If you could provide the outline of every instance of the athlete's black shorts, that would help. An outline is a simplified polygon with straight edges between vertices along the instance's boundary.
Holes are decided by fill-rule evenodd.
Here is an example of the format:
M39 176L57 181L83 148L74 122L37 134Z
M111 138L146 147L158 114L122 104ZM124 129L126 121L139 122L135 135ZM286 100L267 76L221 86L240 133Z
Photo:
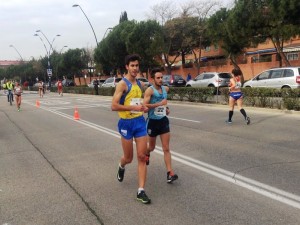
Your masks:
M147 132L150 137L155 137L162 134L170 132L169 124L169 120L166 116L161 119L158 120L154 119L148 119L147 128Z

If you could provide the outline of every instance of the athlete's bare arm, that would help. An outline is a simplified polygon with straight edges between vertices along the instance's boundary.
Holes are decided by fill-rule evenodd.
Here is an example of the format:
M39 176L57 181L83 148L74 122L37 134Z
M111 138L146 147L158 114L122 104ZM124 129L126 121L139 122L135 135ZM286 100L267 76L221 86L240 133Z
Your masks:
M155 108L159 106L162 106L167 104L167 100L165 99L164 99L160 102L154 103L156 104L151 104L149 103L152 95L153 95L153 89L150 87L148 87L145 92L144 95L144 104L149 108Z
M126 81L121 80L116 87L116 88L115 92L113 96L112 103L111 107L112 111L145 111L145 107L142 105L130 105L126 106L119 103L121 98L123 94L123 93L127 91L127 86L125 82Z

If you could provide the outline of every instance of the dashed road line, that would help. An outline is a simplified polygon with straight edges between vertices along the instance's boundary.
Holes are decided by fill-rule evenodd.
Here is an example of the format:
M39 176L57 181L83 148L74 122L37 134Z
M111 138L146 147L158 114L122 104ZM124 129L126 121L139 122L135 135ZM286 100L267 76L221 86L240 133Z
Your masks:
M172 160L179 162L185 165L189 166L198 170L214 176L226 181L247 189L264 196L296 208L300 209L300 196L293 194L259 182L251 179L223 169L209 164L195 159L176 152L172 151ZM95 124L85 120L78 120L74 121L72 116L55 110L48 107L41 106L40 108L44 110L48 111L83 125L115 137L120 138L119 133L114 130ZM163 151L161 147L157 146L153 152L163 155ZM34 106L34 104L29 102L25 102L28 104ZM173 119L181 119L175 117ZM187 120L193 122L193 120Z

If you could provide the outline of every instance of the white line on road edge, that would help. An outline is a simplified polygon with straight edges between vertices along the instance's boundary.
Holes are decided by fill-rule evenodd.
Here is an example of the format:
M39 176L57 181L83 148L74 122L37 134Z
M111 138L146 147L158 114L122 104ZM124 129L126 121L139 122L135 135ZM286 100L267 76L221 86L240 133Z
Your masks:
M235 175L235 173L216 167L206 163L172 151L172 159L194 168L205 172L209 174L230 182L270 198L281 202L294 207L300 209L300 196L295 195L262 183L256 181L245 177L240 175ZM156 152L163 155L162 148L156 146Z
M168 118L180 120L192 122L197 123L201 123L201 121L192 120L180 118L168 116Z
M294 207L300 209L300 196L295 195L273 187L239 175L237 175L234 173L220 168L206 163L178 153L172 151L172 159L183 164L207 173L214 176L237 185L245 188L259 194L286 204ZM115 131L105 127L83 120L76 120L75 122L79 123L107 134L111 135L115 137L120 138L119 133ZM74 121L73 117L67 114L50 109L42 106L41 109L48 111L66 118ZM162 147L156 146L154 152L163 155ZM26 102L28 104L34 106L33 104Z

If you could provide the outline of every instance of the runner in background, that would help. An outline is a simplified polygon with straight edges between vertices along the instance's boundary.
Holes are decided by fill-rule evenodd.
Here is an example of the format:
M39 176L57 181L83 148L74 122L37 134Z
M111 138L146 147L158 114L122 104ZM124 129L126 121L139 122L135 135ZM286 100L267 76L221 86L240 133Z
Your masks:
M38 86L38 90L40 98L43 98L44 91L43 90L43 82L41 81L39 81Z
M242 87L241 81L241 77L242 73L240 69L234 69L232 70L233 78L230 79L229 90L230 91L229 98L229 108L230 108L228 116L228 120L225 121L229 124L233 123L232 122L232 115L233 117L235 103L237 103L238 108L243 116L247 125L251 124L250 123L250 118L251 117L247 116L246 112L243 108L243 94L241 91L241 85Z
M58 80L57 86L58 90L58 94L61 96L63 96L63 85L61 80Z
M16 83L15 81L14 93L16 101L16 105L19 112L21 110L20 108L21 104L22 92L23 92L22 88L17 81Z

